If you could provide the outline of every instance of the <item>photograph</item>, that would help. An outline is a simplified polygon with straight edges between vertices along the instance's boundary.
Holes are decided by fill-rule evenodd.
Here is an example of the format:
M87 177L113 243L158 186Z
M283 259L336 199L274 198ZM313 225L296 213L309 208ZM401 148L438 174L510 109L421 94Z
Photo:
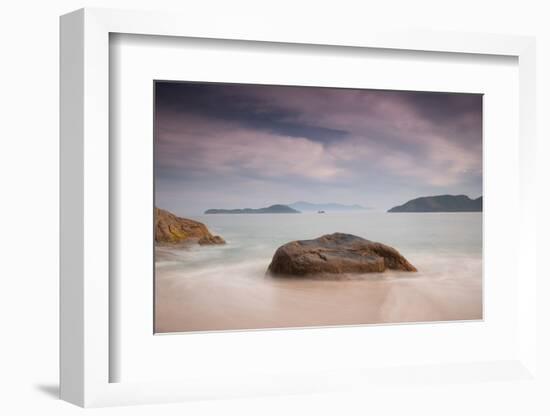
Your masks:
M419 91L154 80L154 217L154 334L221 331L304 328L483 320L483 94L430 91Z

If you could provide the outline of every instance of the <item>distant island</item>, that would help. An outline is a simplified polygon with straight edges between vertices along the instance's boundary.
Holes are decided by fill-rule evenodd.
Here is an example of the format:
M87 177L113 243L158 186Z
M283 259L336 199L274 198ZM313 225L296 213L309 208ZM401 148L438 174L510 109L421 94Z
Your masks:
M391 208L388 212L392 213L423 212L482 212L482 197L472 199L465 195L439 195L437 196L430 196L417 198L409 201L402 205Z
M205 214L267 214L271 213L280 214L286 214L291 213L295 214L301 212L286 205L276 204L268 207L255 209L250 208L236 209L209 209L205 211Z
M337 211L355 211L368 210L369 208L361 206L356 204L352 205L347 205L336 203L312 203L304 201L299 201L287 205L294 209L298 210L302 212Z

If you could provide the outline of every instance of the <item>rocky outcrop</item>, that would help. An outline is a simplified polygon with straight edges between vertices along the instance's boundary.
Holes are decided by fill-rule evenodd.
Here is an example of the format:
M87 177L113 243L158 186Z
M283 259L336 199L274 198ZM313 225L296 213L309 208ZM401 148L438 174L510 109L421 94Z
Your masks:
M184 218L179 217L163 209L155 208L155 243L161 244L197 243L201 245L225 244L225 241L219 236L212 235L204 224L200 222Z
M292 241L278 248L275 253L267 271L272 275L293 276L324 275L343 275L351 273L360 273L383 272L388 269L414 272L418 270L402 256L398 251L391 247L380 243L370 241L350 234L336 233L309 240Z

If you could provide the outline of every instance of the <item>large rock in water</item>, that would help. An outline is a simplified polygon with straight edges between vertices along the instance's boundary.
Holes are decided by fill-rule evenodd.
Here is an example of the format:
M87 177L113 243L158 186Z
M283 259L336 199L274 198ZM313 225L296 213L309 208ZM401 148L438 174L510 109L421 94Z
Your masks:
M292 241L278 248L267 271L274 275L299 276L313 275L359 273L382 272L388 269L414 272L418 270L411 264L395 249L386 245L361 238L350 234L336 233L309 240Z
M179 217L163 209L155 208L155 242L162 244L197 243L202 245L221 244L225 244L225 241L219 236L212 235L204 224L200 222L184 218Z

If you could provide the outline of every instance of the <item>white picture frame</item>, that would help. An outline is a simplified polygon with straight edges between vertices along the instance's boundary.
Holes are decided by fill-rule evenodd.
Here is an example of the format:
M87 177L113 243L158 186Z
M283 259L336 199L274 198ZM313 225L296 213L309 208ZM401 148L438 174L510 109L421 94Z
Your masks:
M476 382L491 377L522 380L536 377L536 287L537 271L535 266L536 238L534 178L535 172L535 43L534 38L504 35L387 31L356 29L335 33L314 27L306 33L298 28L250 23L249 27L235 26L221 20L212 25L186 15L101 9L82 9L61 17L61 340L61 398L82 407L178 401L200 398L234 397L270 394L330 391L343 388L342 379L353 379L356 385L386 383L390 380L458 380ZM519 68L519 116L520 212L518 260L522 278L518 293L518 355L507 360L456 364L447 363L403 369L383 368L366 372L341 369L324 378L314 374L296 376L284 371L278 376L236 381L233 374L220 374L213 378L138 383L110 382L110 363L117 359L109 348L110 328L110 268L112 264L109 258L110 197L109 118L109 37L111 33L272 42L287 44L330 45L336 47L376 48L451 53L501 55L517 57Z

